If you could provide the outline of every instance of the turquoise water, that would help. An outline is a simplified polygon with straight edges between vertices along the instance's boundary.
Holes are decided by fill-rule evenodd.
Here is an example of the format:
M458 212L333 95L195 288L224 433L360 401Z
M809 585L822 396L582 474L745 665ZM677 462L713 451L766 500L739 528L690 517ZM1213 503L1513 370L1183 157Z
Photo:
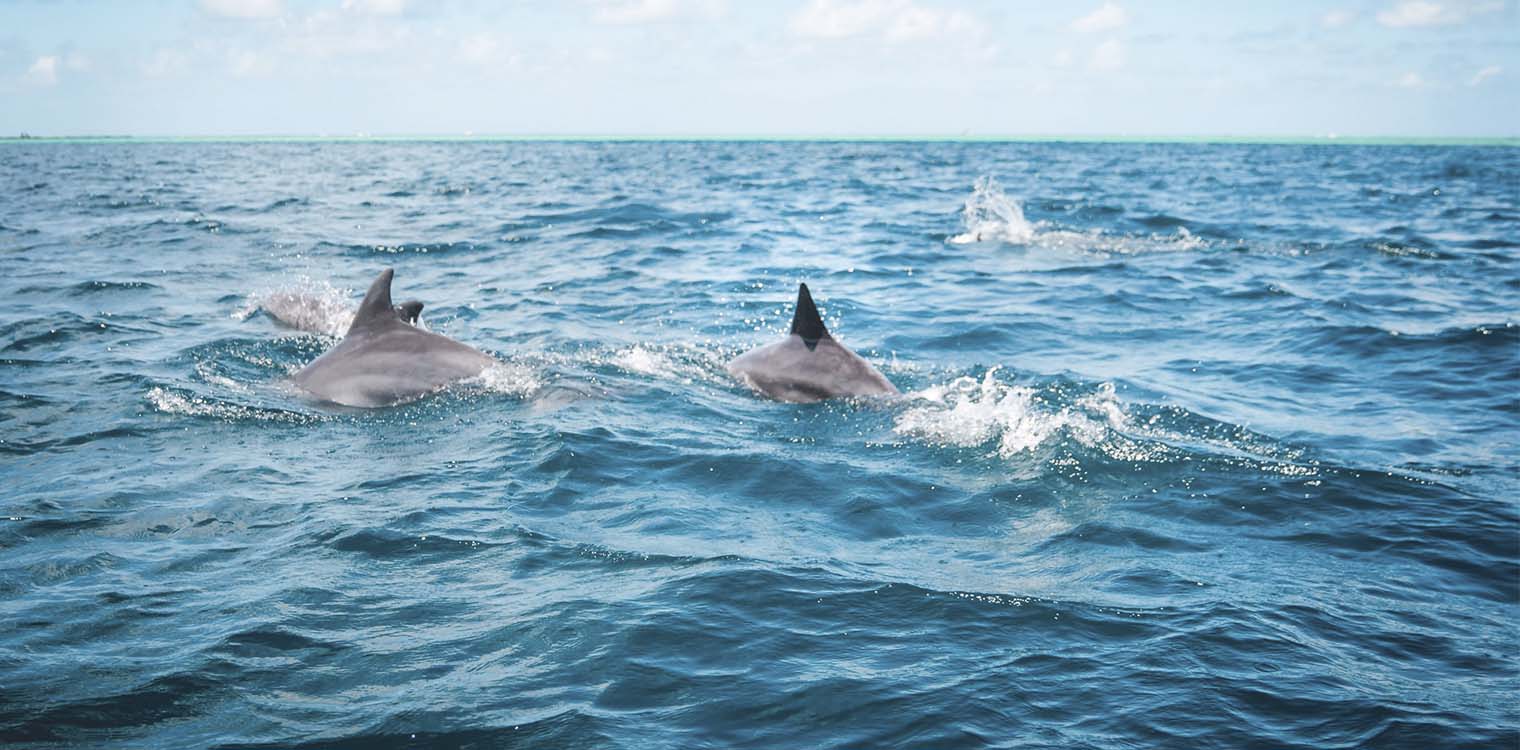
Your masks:
M606 747L1513 747L1520 736L1520 516L1516 457L1520 434L1520 149L1504 146L1124 143L422 142L7 143L0 147L0 291L0 487L0 736L17 746ZM333 345L362 289L383 267L396 269L396 299L422 299L426 325L501 359L482 379L392 410L336 410L302 399L283 379ZM830 328L905 392L899 400L793 405L761 400L725 373L726 360L787 330L797 282L808 282ZM306 331L282 326L268 310L284 294L312 301Z

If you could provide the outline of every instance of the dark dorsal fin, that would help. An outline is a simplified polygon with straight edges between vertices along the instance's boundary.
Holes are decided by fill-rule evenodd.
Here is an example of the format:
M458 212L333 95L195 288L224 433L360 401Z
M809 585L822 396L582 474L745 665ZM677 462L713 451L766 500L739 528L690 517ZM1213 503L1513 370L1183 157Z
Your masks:
M380 273L368 290L348 330L349 335L360 329L368 328L389 321L400 321L392 302L390 289L393 276L393 269L386 269Z
M801 337L810 350L815 348L819 340L830 337L828 332L813 301L808 288L804 282L800 286L790 333Z
M424 307L423 303L417 300L410 300L397 305L394 309L402 321L414 325L419 321L420 314Z

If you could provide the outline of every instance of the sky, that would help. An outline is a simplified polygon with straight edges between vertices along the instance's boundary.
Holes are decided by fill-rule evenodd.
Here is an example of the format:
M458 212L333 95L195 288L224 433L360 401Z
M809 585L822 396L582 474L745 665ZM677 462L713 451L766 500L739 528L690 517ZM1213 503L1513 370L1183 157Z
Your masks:
M356 135L915 136L1296 136L1509 137L1520 135L1520 0L1357 0L1250 2L1243 0L1079 0L1061 3L1008 0L276 0L0 0L0 135Z

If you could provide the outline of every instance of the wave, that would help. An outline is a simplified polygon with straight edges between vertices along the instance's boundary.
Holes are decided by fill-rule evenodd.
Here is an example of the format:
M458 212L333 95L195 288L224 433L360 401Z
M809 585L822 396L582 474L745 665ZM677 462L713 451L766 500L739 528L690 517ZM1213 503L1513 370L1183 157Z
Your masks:
M19 353L67 344L74 341L105 336L129 334L151 334L151 330L105 313L92 319L68 311L49 317L39 317L20 319L0 327L0 352L12 352Z
M100 293L129 292L143 290L160 290L161 286L145 281L111 281L95 280L75 284L67 289L72 295L81 296Z
M1037 406L1035 389L1001 382L996 378L1000 368L992 367L979 379L966 376L907 395L910 406L896 418L895 433L921 438L933 444L961 447L993 446L998 456L1006 458L1031 451L1059 432L1066 432L1084 445L1095 446L1101 441L1106 427L1117 429L1123 426L1124 418L1114 398L1111 385L1069 407L1053 411Z
M311 424L323 421L321 416L289 410L252 406L194 394L160 386L149 390L145 397L151 406L161 413L172 415L199 417L225 422L258 422L300 424Z
M984 455L1019 471L1088 474L1094 471L1130 471L1139 465L1208 460L1243 469L1291 479L1313 479L1327 470L1305 450L1233 423L1218 421L1180 407L1121 402L1113 382L1084 383L1058 380L1028 386L1005 381L1001 367L992 367L977 377L966 375L904 394L890 425L893 433L935 447L982 450Z
M726 211L707 211L683 212L651 204L632 202L593 208L588 208L559 212L532 214L522 217L524 221L550 225L583 223L651 226L658 225L706 225L726 221L734 215Z
M487 368L473 380L489 392L527 398L545 389L544 373L523 363L500 361Z
M1514 353L1520 344L1520 324L1512 322L1494 322L1468 326L1459 326L1430 331L1409 332L1369 325L1322 325L1311 328L1300 340L1292 342L1292 349L1312 354L1354 351L1360 356L1399 358L1422 363L1426 357L1437 356L1448 358L1448 367L1454 357L1459 362L1477 356L1498 366L1497 372L1504 372L1504 364L1513 364Z
M605 358L607 362L626 372L674 380L686 383L699 382L722 382L724 378L726 357L719 351L687 345L641 343L614 351Z
M364 258L379 254L395 255L400 254L423 254L440 255L476 252L484 247L479 243L468 241L403 242L393 244L375 243L349 243L322 241L315 244L314 252L323 253L331 251L341 255Z

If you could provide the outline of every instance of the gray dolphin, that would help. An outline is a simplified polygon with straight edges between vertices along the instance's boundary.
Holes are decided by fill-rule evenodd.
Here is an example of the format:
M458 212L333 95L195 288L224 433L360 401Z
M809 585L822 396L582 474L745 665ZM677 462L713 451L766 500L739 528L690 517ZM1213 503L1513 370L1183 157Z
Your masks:
M452 382L476 376L497 361L473 348L410 324L402 317L410 312L393 306L391 299L392 269L385 269L371 285L345 336L337 346L322 355L294 375L292 379L302 389L326 401L354 407L376 407L392 405L416 399Z
M418 324L421 312L424 307L423 303L417 300L410 300L394 306L395 311L403 321L414 326Z
M866 361L834 339L826 330L806 284L800 284L791 330L784 340L753 349L732 360L728 366L729 373L762 394L781 401L804 403L845 396L871 396L894 395L900 393L886 378Z
M313 333L337 333L333 326L341 325L339 316L347 312L325 296L297 291L282 291L268 295L259 301L259 308L279 324L286 327ZM407 323L417 326L424 304L416 300L411 300L395 306L397 314Z

